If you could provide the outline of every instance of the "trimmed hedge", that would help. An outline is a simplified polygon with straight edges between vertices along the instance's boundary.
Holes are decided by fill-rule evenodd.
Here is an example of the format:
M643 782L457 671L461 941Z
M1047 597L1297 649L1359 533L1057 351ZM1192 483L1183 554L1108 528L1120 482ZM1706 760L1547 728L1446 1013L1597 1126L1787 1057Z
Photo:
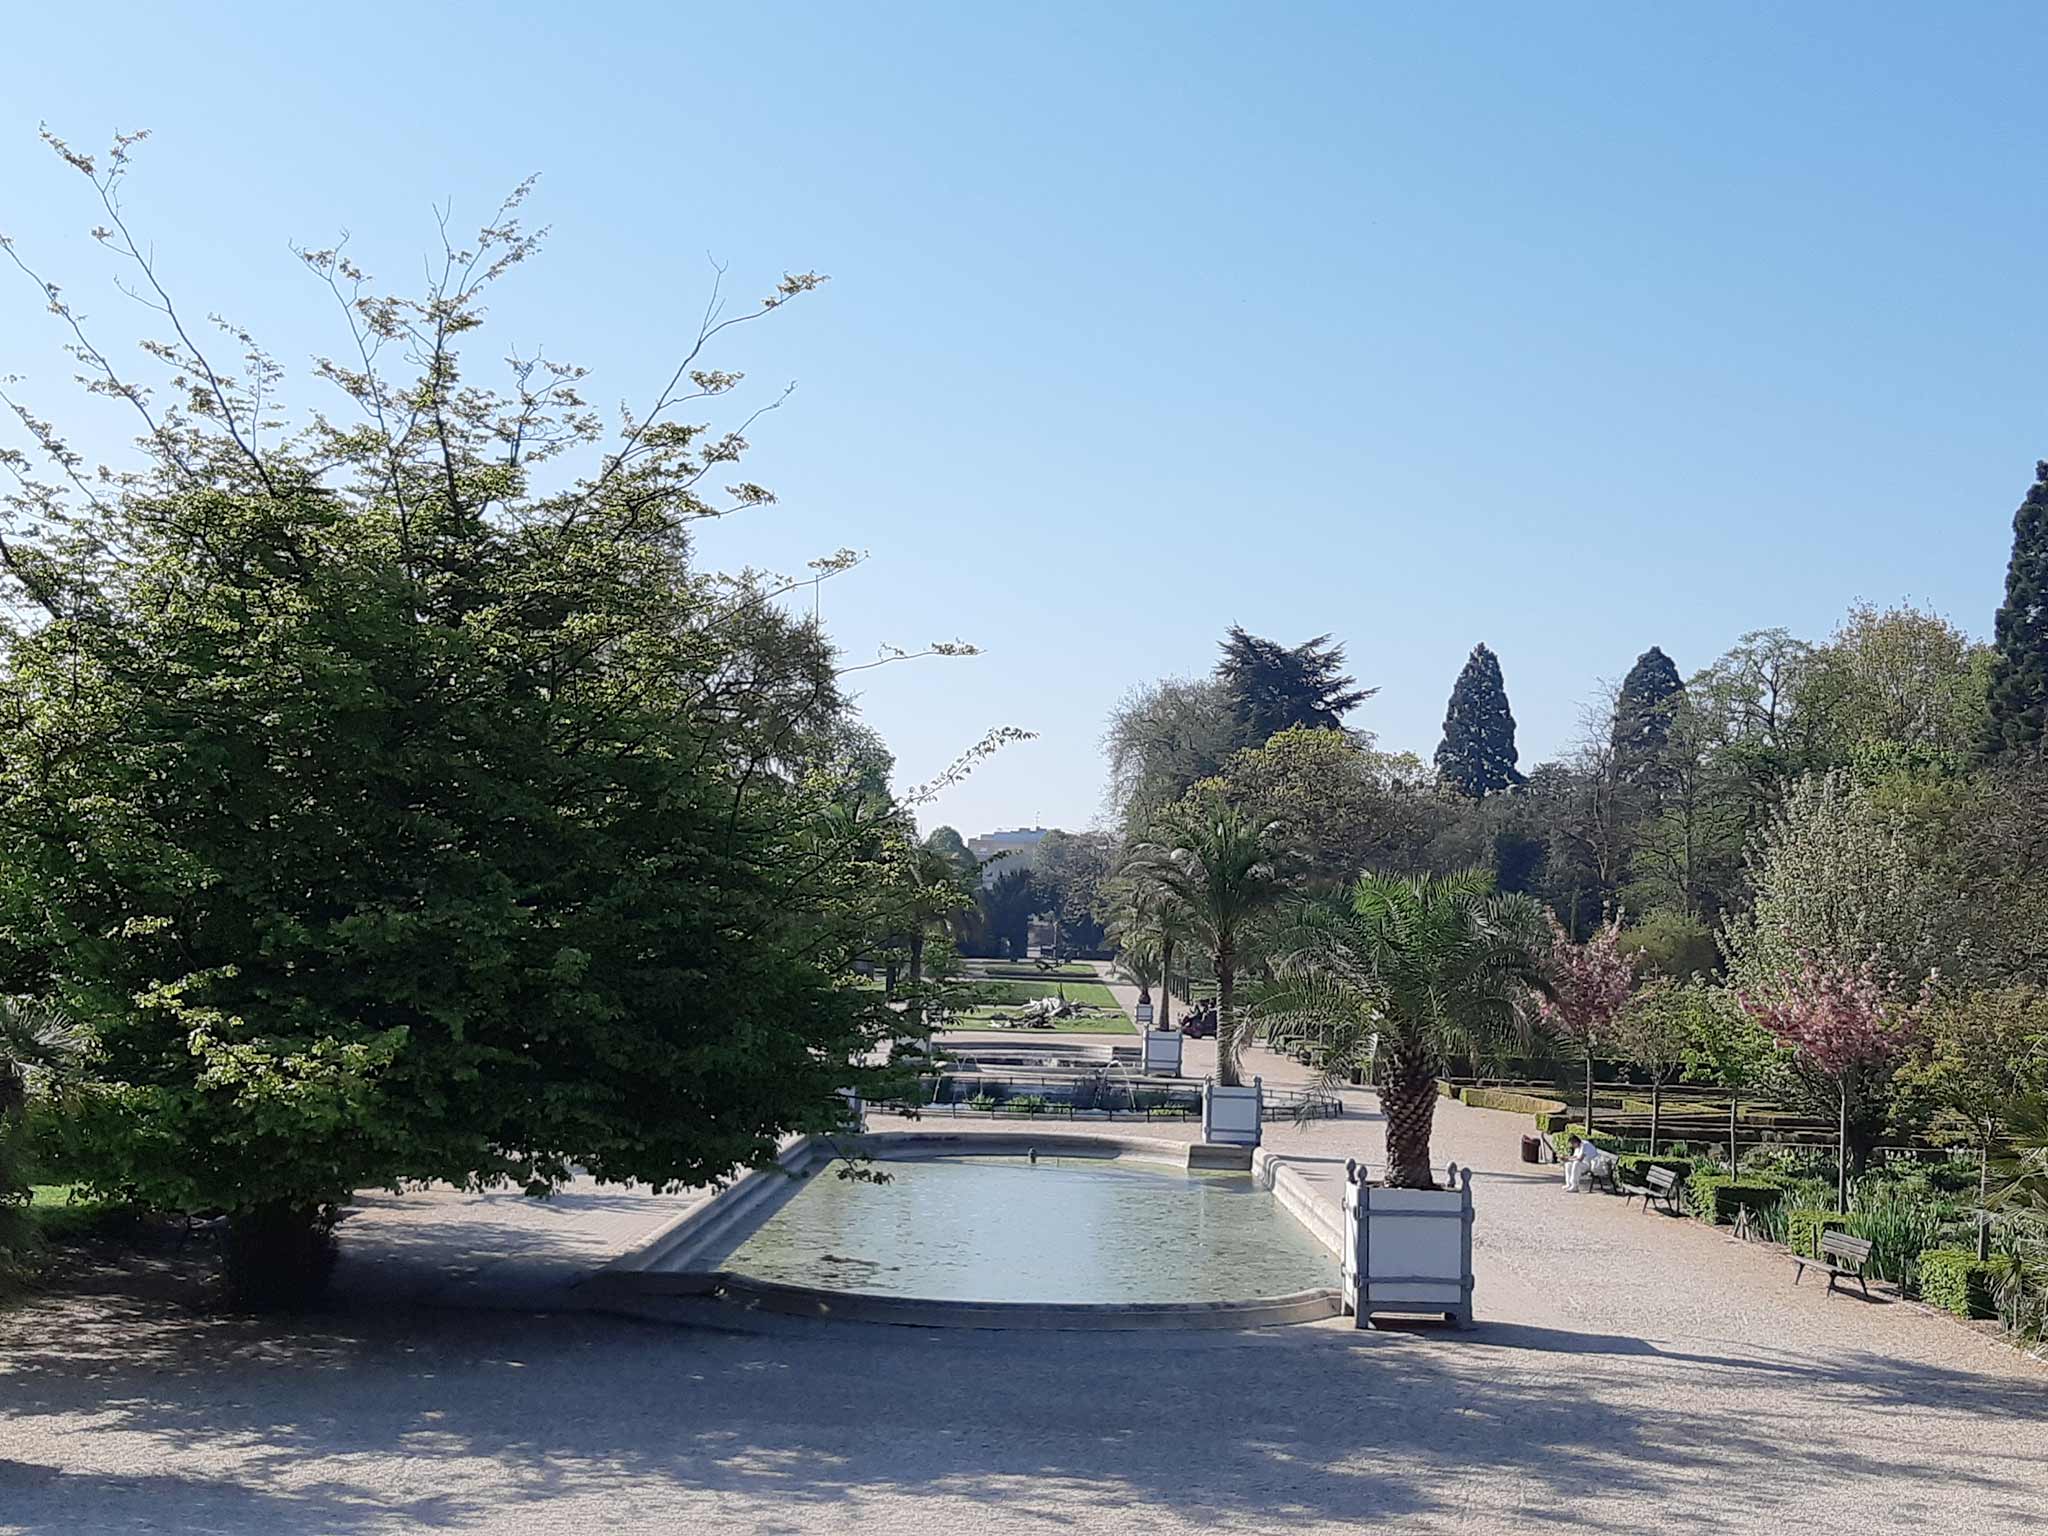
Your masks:
M1564 1128L1569 1107L1563 1102L1511 1090L1493 1089L1473 1086L1463 1088L1461 1102L1470 1107L1532 1114L1540 1131L1554 1132Z
M1712 1224L1733 1219L1742 1208L1757 1209L1775 1204L1782 1198L1783 1190L1775 1186L1739 1182L1727 1173L1695 1169L1686 1183L1685 1203L1689 1213L1699 1220Z
M1807 1257L1817 1257L1819 1239L1825 1232L1846 1230L1847 1217L1840 1213L1811 1208L1795 1208L1787 1213L1786 1243L1789 1249L1795 1254Z
M1931 1249L1921 1252L1918 1263L1918 1289L1922 1300L1967 1319L1989 1319L1997 1315L1992 1293L1991 1264L1978 1260L1972 1251L1960 1249Z
M1666 1099L1658 1112L1660 1119L1696 1117L1712 1115L1726 1121L1726 1107L1679 1099ZM1652 1101L1645 1098L1624 1097L1621 1101L1622 1113L1648 1115L1653 1113Z
M1463 1089L1461 1097L1463 1102L1473 1107L1537 1114L1562 1114L1567 1112L1567 1107L1563 1102L1517 1091L1470 1086Z
M1439 1078L1437 1085L1440 1096L1454 1100L1461 1099L1461 1086Z

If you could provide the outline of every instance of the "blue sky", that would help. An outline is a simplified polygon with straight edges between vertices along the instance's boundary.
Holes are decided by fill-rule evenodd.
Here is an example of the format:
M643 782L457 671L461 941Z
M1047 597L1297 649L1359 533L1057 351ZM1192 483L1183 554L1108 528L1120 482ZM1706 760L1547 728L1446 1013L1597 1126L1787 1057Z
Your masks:
M830 272L828 288L737 338L715 361L748 372L756 401L797 380L789 405L760 424L750 470L783 504L706 534L708 560L786 569L845 545L871 557L820 599L847 657L961 637L986 654L862 673L863 707L915 782L994 724L1036 729L926 814L972 832L1022 822L1085 825L1100 809L1102 719L1131 684L1207 668L1229 622L1291 642L1330 631L1379 694L1352 717L1392 747L1433 751L1449 686L1475 640L1500 652L1527 765L1566 746L1585 702L1655 642L1689 671L1761 625L1823 637L1853 600L1916 600L1983 634L2001 592L2011 513L2048 445L2042 299L2044 139L2036 78L2048 16L2025 5L901 6L97 6L20 8L0 118L0 227L115 330L130 325L90 244L85 189L35 142L38 120L83 145L149 126L129 205L188 307L227 310L291 363L334 346L332 321L287 248L350 228L356 253L387 278L417 271L441 198L471 223L529 171L551 246L494 304L495 337L587 363L597 399L644 398L697 323L714 255L747 297L790 268ZM0 308L0 368L47 410L68 371L31 292Z

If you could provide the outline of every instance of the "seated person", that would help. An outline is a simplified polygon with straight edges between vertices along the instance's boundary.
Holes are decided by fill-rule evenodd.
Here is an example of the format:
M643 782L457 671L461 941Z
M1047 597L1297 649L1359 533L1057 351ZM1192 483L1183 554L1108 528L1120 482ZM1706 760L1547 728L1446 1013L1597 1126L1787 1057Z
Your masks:
M1589 1187L1594 1177L1605 1173L1615 1160L1612 1155L1597 1148L1591 1141L1574 1134L1569 1138L1567 1156L1564 1162L1564 1187L1569 1192L1582 1192Z

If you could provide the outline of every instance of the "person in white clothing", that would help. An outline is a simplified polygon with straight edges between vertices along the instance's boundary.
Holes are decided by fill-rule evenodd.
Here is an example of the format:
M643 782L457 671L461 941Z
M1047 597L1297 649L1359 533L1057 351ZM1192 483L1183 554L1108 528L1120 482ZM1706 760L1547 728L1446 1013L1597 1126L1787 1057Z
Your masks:
M1567 1192L1582 1192L1590 1187L1592 1179L1610 1159L1609 1155L1601 1151L1588 1140L1573 1134L1568 1141L1568 1153L1564 1163L1564 1187Z

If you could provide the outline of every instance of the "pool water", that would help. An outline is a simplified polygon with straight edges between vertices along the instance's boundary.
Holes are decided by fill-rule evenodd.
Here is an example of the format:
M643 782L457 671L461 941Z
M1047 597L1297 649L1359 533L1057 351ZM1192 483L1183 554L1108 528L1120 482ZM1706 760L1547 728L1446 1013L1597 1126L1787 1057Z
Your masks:
M1087 1158L972 1157L881 1162L886 1183L841 1179L834 1167L820 1171L725 1260L722 1268L758 1279L840 1290L944 1300L1064 1303L1226 1301L1283 1295L1336 1283L1336 1261L1275 1199L1244 1176Z

